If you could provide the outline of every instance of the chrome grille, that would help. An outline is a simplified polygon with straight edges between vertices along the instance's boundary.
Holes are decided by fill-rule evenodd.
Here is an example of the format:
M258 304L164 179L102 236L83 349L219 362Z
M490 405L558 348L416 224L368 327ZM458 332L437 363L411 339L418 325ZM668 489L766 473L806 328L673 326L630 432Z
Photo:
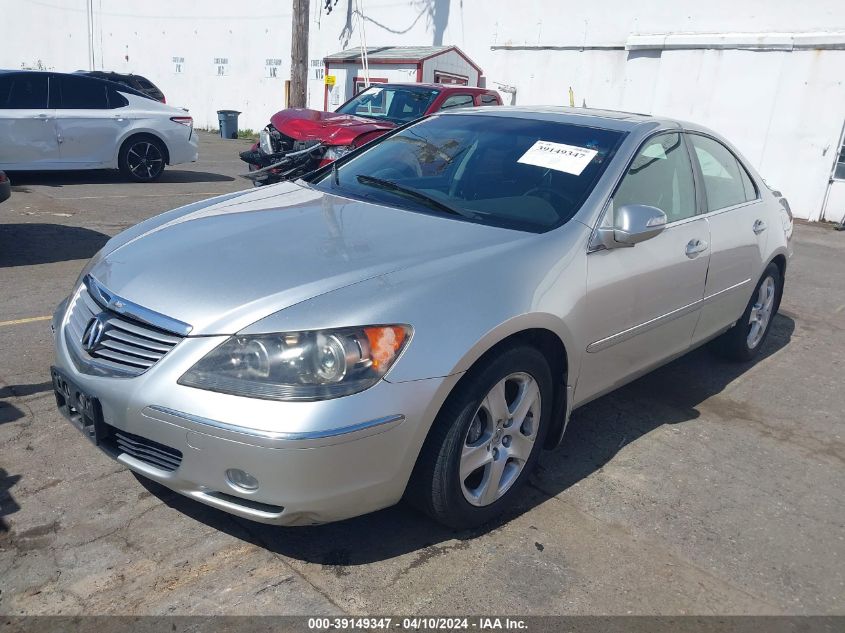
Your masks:
M117 314L100 305L91 295L85 286L82 286L70 307L65 332L67 341L84 360L93 360L99 370L125 376L137 376L149 369L182 340L181 336ZM103 323L102 333L94 348L86 348L83 344L83 339L94 318L98 316Z
M145 463L165 471L171 472L176 470L181 463L182 453L178 450L148 439L111 427L111 434L108 440L112 444L111 449L118 453L125 453Z

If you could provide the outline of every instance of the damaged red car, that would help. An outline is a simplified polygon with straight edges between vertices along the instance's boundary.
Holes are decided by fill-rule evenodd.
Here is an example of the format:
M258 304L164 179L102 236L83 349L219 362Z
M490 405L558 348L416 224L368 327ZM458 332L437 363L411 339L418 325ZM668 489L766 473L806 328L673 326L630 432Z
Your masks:
M259 141L250 150L240 153L240 158L251 166L247 175L257 186L300 177L383 135L390 130L432 113L458 108L502 105L501 96L494 90L464 86L432 84L373 84L342 105L334 113L296 108L283 110L272 116L270 124L260 132Z

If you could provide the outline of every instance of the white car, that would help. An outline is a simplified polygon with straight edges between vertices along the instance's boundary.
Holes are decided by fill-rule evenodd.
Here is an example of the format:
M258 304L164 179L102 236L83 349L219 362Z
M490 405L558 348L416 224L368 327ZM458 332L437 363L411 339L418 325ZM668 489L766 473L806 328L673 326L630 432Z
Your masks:
M86 76L38 71L0 71L0 170L66 170L119 168L131 181L150 182L160 176L165 166L196 161L198 156L196 135L193 129L193 119L183 110L158 102L126 86Z

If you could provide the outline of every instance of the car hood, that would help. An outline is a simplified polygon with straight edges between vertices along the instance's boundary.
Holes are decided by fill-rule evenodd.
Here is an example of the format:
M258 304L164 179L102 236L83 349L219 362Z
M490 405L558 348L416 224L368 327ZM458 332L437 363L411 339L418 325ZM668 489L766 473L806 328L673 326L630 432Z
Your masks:
M287 109L276 113L271 118L271 123L282 134L299 141L318 140L328 145L348 145L361 135L379 131L385 132L397 126L389 121L378 121L351 115L305 109Z
M525 233L337 197L295 183L283 183L199 207L194 203L181 212L170 212L128 231L130 236L114 238L117 246L98 257L87 270L110 291L136 304L192 325L191 335L233 334L265 316L317 296L393 271L526 238Z

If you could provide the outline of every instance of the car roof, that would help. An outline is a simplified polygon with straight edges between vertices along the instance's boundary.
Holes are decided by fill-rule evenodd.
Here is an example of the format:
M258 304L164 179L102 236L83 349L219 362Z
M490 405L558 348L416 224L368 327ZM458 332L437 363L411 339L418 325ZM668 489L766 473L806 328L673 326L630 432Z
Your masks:
M150 96L125 84L115 82L105 78L86 74L85 77L89 80L103 83L112 87L117 91L130 94L148 99L153 99ZM55 76L65 76L78 77L83 76L78 73L66 73L47 70L11 69L0 69L0 74L13 74L36 73Z
M79 70L72 73L103 78L110 77L132 78L136 78L148 80L143 75L132 73L123 73L114 71L96 70L91 71L87 70Z
M478 93L493 93L494 91L490 89L484 88L451 84L424 83L412 82L389 82L387 83L372 83L371 87L375 86L382 87L403 87L436 89L443 91L447 90Z
M566 123L622 131L631 131L638 128L646 128L651 129L659 127L699 130L705 130L699 126L674 119L639 113L601 109L554 106L487 106L445 113L446 116L458 116L473 115L528 119Z

